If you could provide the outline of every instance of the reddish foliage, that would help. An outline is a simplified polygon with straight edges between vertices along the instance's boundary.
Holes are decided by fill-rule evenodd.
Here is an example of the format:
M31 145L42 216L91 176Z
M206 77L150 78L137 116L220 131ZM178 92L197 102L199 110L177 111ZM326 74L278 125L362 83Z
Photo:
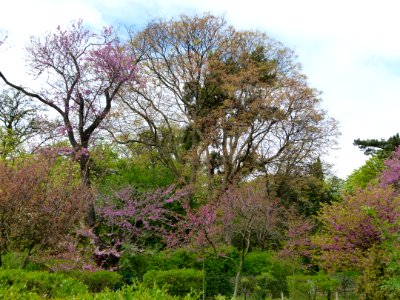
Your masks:
M0 162L0 239L3 250L27 250L31 252L37 249L47 249L56 247L64 239L65 235L77 225L84 215L87 206L92 200L92 196L89 190L78 180L74 179L73 171L65 164L56 161L55 156L38 156L22 161L13 166Z

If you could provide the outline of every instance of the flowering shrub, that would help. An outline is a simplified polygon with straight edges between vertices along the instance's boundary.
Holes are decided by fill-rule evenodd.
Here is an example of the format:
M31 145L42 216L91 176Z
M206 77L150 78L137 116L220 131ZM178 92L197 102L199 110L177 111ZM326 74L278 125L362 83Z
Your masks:
M92 200L92 195L89 189L81 183L74 170L72 164L59 161L55 155L46 156L36 155L21 160L13 166L0 162L0 235L1 249L22 251L27 250L30 255L40 249L55 249L65 239L65 235L73 229L82 219L88 205Z
M141 193L131 187L127 187L115 192L110 196L104 196L104 203L99 207L97 212L98 220L98 225L95 229L95 237L87 236L93 239L96 246L94 253L97 264L106 268L111 268L116 265L123 250L122 246L125 244L133 245L139 249L146 245L146 239L158 240L161 241L169 232L174 230L176 224L182 217L182 200L189 194L187 189L178 190L173 186L163 189L159 189L153 192L149 192Z
M380 180L381 182L381 186L394 185L397 189L399 188L400 174L400 147L397 148L397 149L385 162L386 169L382 172Z
M325 268L360 267L361 262L367 251L376 244L382 243L384 239L384 234L380 225L384 222L391 224L395 224L400 217L400 198L392 187L380 188L376 187L358 191L354 196L348 196L344 198L343 203L336 203L324 206L318 218L323 225L323 232L315 237L312 241L322 250L314 256Z

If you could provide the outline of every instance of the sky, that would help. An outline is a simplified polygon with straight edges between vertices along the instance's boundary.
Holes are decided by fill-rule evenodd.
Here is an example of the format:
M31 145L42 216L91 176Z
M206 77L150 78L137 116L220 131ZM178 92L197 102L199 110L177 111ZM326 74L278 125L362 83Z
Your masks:
M338 149L331 151L326 160L334 165L333 170L336 175L344 179L355 169L361 166L366 158L358 148L352 145L355 138L366 139L370 138L385 139L400 131L397 117L400 106L400 19L399 14L400 2L388 0L373 1L367 0L228 0L34 0L3 1L0 5L0 33L8 32L7 44L0 49L0 69L10 80L19 84L28 85L30 78L27 74L24 59L24 48L30 37L52 31L59 25L68 25L74 20L83 19L85 24L93 28L100 28L107 25L126 26L139 29L153 18L168 18L184 14L192 15L206 12L224 16L228 22L238 29L263 31L286 46L295 50L303 71L308 77L309 85L322 92L322 106L330 116L338 121L341 135L338 141Z

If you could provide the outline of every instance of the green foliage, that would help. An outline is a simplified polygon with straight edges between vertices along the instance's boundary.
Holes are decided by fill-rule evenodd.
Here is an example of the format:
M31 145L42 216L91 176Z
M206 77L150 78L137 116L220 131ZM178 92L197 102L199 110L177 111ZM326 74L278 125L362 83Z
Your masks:
M161 271L153 270L148 272L144 275L143 280L144 284L150 287L155 285L160 286L165 286L172 295L178 295L183 296L193 291L201 291L203 288L203 281L204 275L203 271L191 269L172 269L170 270Z
M226 295L232 295L234 287L232 278L235 276L236 267L233 261L224 257L229 257L237 261L239 256L239 254L236 248L229 246L224 247L220 247L217 252L221 255L217 256L213 253L207 252L204 258L205 259L204 264L206 275L206 296L211 296L219 294Z
M387 299L399 299L400 297L400 279L397 275L397 277L388 279L382 284L380 288L384 293L386 295Z
M232 261L220 256L216 256L213 252L199 253L182 248L174 251L164 251L156 253L136 253L133 251L125 251L120 260L120 272L126 280L142 279L144 274L151 270L191 269L203 270L203 261L204 265L206 291L207 297L219 294L226 295L231 295L233 290L233 284L231 279L235 276L235 267ZM219 252L234 258L238 256L237 250L232 247L219 248Z
M261 274L257 276L242 276L240 281L239 288L240 294L244 295L244 297L250 296L256 299L265 299L272 294L269 288L272 282L276 282L276 279L268 272Z
M26 273L19 270L15 270L11 273L9 271L6 277L0 271L0 299L32 300L43 299L69 299L92 300L119 300L123 299L142 300L196 300L200 299L201 294L194 292L187 293L181 297L177 296L172 296L167 292L166 288L148 287L144 283L135 282L131 285L123 285L120 289L113 291L106 287L102 292L94 293L89 293L86 286L60 274L52 274L42 275L46 272L34 272Z
M166 251L160 252L155 255L153 259L153 266L150 268L155 269L167 270L174 269L181 269L185 268L190 269L197 269L201 268L201 263L197 259L198 254L192 251L185 249L180 249L173 251Z
M122 274L126 281L129 282L135 280L142 280L143 276L147 271L151 263L151 259L153 255L145 252L143 253L138 253L133 251L129 248L125 248L120 258L119 263L119 273Z
M15 292L15 294L21 293L34 299L36 294L42 297L46 297L50 298L55 297L69 297L87 292L89 287L73 278L69 278L62 274L56 273L52 274L44 271L27 272L22 270L13 270L0 270L0 292L9 296Z
M358 279L358 283L357 290L361 297L361 299L368 299L381 300L388 299L386 291L381 288L382 284L387 280L390 279L389 274L385 271L388 263L388 256L380 247L374 246L367 252L364 258L363 263L363 270L360 275Z
M347 271L343 272L338 272L333 274L333 277L337 279L339 282L339 288L341 292L345 295L347 295L355 290L357 283L357 278L360 274L358 272L350 271Z
M110 145L98 145L93 151L91 163L92 173L101 191L105 192L130 185L143 189L154 189L167 186L174 183L174 177L170 170L163 165L158 161L150 158L151 154L147 152L138 155L134 154L128 156L124 156Z
M126 280L136 280L134 279L142 280L145 273L151 270L160 270L183 269L183 268L190 269L202 269L202 261L198 260L198 253L183 248L173 251L149 252L145 252L139 253L134 251L133 249L127 248L123 253L120 259L120 265L119 263L120 273L124 276Z
M24 152L24 150L20 145L21 143L19 138L13 130L6 128L1 128L0 126L0 159L6 160L7 159L12 159L16 157L22 152Z
M314 162L303 168L289 172L288 170L283 171L267 178L267 189L270 194L276 194L276 195L286 207L294 206L300 214L308 217L316 215L321 207L322 204L326 203L330 203L341 200L342 181L335 176L325 176L328 172L319 158Z
M83 271L79 270L80 271L73 271L65 272L64 274L69 277L73 278L83 283L88 286L90 292L97 293L105 289L109 289L114 290L122 286L123 284L123 279L122 275L116 272L107 271L103 270L94 272L87 271Z
M118 290L114 292L109 290L104 291L93 295L87 294L79 295L79 299L86 300L119 300L123 299L140 300L196 300L200 299L200 294L193 292L191 292L181 297L177 296L173 296L169 294L165 288L160 288L155 286L151 287L147 287L144 283L135 282L131 285L127 285L122 287Z
M288 289L286 277L293 273L293 272L297 267L289 262L278 258L276 256L273 252L250 252L247 256L243 266L243 274L247 276L255 276L255 281L258 282L258 286L266 289L271 292L272 296L276 298L279 297L281 292L287 293Z
M232 261L221 256L217 256L211 252L205 252L199 258L200 254L186 249L179 249L174 251L164 251L156 253L144 253L124 252L120 261L120 271L127 280L142 279L144 274L148 271L153 270L165 270L189 268L199 270L203 270L203 260L204 264L206 291L206 296L211 297L218 294L225 295L232 295L233 289L233 279L235 275L235 266ZM287 293L288 290L286 280L286 276L298 270L298 266L279 258L272 252L250 252L247 256L243 266L243 276L253 278L257 286L270 291L274 297L279 297L281 292ZM222 254L238 260L238 253L236 249L232 247L217 249Z
M4 269L22 269L22 268L26 271L36 271L41 270L43 269L41 265L29 259L30 258L28 253L26 252L8 252L1 256L1 268Z
M302 299L305 295L309 299L315 299L316 295L320 293L327 294L329 300L333 292L340 286L340 281L332 276L320 272L316 275L307 275L301 274L289 276L287 278L288 283L289 287L290 297L294 299Z
M370 209L370 214L374 217L377 224L381 229L384 237L381 244L377 244L370 248L364 258L362 266L363 267L363 271L359 277L358 284L358 291L364 300L370 298L377 299L400 299L400 267L399 263L400 259L400 253L399 234L398 227L400 223L399 219L394 223L380 220L377 213L374 210Z
M44 299L41 296L33 292L29 291L25 291L23 286L18 286L14 285L12 286L4 287L0 287L0 299L4 299L23 300L35 300Z
M386 140L382 139L379 140L375 139L370 139L364 140L358 139L354 140L353 145L358 146L360 150L364 150L364 154L368 155L375 154L381 158L385 159L400 145L400 137L398 133L391 137Z
M347 192L352 194L359 189L365 188L369 185L372 185L377 183L379 175L384 169L384 159L378 156L372 156L366 161L364 165L357 169L353 171L351 175L349 175L344 184L343 189Z

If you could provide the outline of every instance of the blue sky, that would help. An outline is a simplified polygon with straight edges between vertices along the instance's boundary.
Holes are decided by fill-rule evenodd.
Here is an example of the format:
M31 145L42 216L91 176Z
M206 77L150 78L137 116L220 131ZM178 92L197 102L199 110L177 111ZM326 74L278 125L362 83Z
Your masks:
M385 0L376 1L342 0L280 0L240 0L141 0L12 0L1 4L0 17L0 30L7 30L9 36L6 47L0 53L0 69L12 80L29 86L29 78L26 74L23 57L24 53L23 49L30 36L53 30L58 25L66 24L81 17L89 26L98 27L111 24L139 28L153 18L208 12L224 16L235 28L263 31L295 51L311 86L322 92L323 106L331 116L339 121L341 134L337 150L331 152L327 160L335 165L334 170L338 176L344 178L364 163L365 157L352 143L355 138L387 138L399 131L398 113L400 106L400 40L398 31L400 27L399 9L400 5L397 1Z

